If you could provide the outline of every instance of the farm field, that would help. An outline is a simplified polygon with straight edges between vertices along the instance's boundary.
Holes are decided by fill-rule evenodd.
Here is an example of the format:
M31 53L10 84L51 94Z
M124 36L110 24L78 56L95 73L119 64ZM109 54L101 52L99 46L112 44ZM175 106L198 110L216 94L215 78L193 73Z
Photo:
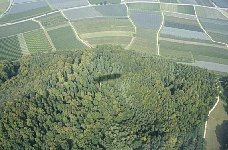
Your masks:
M81 38L86 41L93 46L107 43L108 44L118 44L123 46L123 47L127 46L130 42L134 33L134 28L130 21L127 19L122 19L104 18L100 18L96 19L87 19L81 20L74 22L73 23L80 37Z
M0 27L0 38L5 37L11 36L14 35L21 33L27 32L33 30L38 29L40 28L39 24L33 21L27 21L25 22L19 23L11 25Z
M28 49L31 53L38 52L49 52L53 49L52 48L49 42L48 41L47 37L45 35L43 30L41 29L33 31L25 33L24 32L24 36Z
M175 12L185 14L191 15L195 15L194 7L191 5L177 5L165 3L161 3L160 6L161 4L161 11L168 12Z
M72 0L63 0L65 1L59 0L47 0L51 6L52 7L56 9L62 9L66 8L77 7L89 5L88 1L86 0L76 0L78 1Z
M86 46L78 40L74 34L73 29L72 31L71 27L63 27L61 28L49 31L48 32L54 45L56 49L56 50L61 51L78 50L80 50L86 48Z
M157 45L156 47L157 40L156 42L157 35L157 31L149 29L141 28L137 28L137 31L133 42L130 46L129 49L132 50L143 52L155 54L157 54Z
M213 7L214 6L211 2L210 0L195 0L199 6L200 5L204 6Z
M56 13L41 17L36 19L36 20L40 21L42 25L46 28L49 28L61 25L68 23L67 19L63 17L61 13L60 12L56 12Z
M197 16L199 17L197 18L205 18L216 19L227 20L227 18L220 12L216 9L214 8L208 8L196 6L195 8Z
M119 3L122 1L120 0L90 0L88 1L92 4L114 4Z
M112 5L104 5L94 6L82 8L73 9L64 11L63 12L67 17L69 19L72 21L74 21L89 18L109 18L126 18L127 16L127 9L125 5L121 4L116 4Z
M160 11L160 3L151 3L139 2L137 3L127 3L127 5L130 11L131 10L146 11L146 12L149 11L149 12L154 11Z
M212 12L214 14L210 15L212 13L210 12L204 9L200 8L199 7L196 11L199 17L198 17L200 22L209 35L211 36L213 40L220 42L222 42L228 44L228 18L227 18L220 12L214 9L212 9ZM206 14L205 16L201 14Z
M131 10L129 13L131 18L133 22L136 27L136 33L132 43L129 48L129 49L139 51L155 54L157 53L157 33L160 27L162 19L161 13L159 12L154 11L148 12L137 10Z
M225 144L224 142L228 139L223 139L228 136L225 136L224 133L225 131L223 130L226 130L227 123L225 124L223 123L227 122L228 118L227 112L226 112L224 107L226 107L226 103L222 101L220 101L217 106L211 114L208 120L208 125L206 138L207 144L207 150L211 150L220 149L222 143L219 142L223 142L223 144Z
M5 38L1 38L0 41L0 60L9 59L14 60L19 59L22 55L20 47L20 44L18 40L18 38L15 34L15 36Z
M160 44L160 49L161 57L165 52L167 54L169 50L171 50L187 52L191 52L193 55L194 60L201 61L205 61L205 57L210 58L210 62L218 63L218 59L222 60L224 60L220 62L223 64L227 64L228 63L227 60L228 57L227 48L221 48L209 46L203 45L196 45L180 43L173 42L160 40L159 42ZM178 53L176 56L177 60L178 60ZM179 57L182 58L182 57L183 56ZM181 60L181 59L179 60L180 62ZM173 53L172 51L170 52Z
M9 1L7 0L0 0L0 15L5 12L5 11L8 7L9 5Z
M228 1L226 0L212 0L213 3L217 6L223 8L228 8Z
M7 14L4 15L0 20L0 24L6 23L19 21L20 20L27 19L27 18L43 14L51 11L51 8L43 1L38 1L36 2L26 3L13 5L12 7Z

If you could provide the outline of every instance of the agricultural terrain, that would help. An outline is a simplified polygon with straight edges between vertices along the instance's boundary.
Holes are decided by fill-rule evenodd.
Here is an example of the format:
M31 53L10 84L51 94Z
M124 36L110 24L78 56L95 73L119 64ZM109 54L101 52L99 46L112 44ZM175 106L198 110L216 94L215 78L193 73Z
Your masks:
M0 0L0 62L4 62L4 65L0 64L0 69L5 65L14 68L12 72L2 73L5 78L0 78L0 83L10 84L5 77L7 73L11 78L18 73L18 60L23 66L25 75L17 77L22 80L24 85L24 79L30 80L32 85L35 71L25 65L27 61L40 69L37 74L42 82L36 80L37 84L44 84L51 89L47 91L35 86L36 94L22 95L23 99L29 99L32 95L34 99L50 98L63 99L67 97L58 97L60 92L69 92L72 97L78 100L84 99L83 104L73 104L83 108L82 112L88 115L84 124L79 120L82 126L76 129L71 127L72 116L63 118L70 123L60 130L70 132L74 130L81 136L77 148L88 148L88 144L98 145L92 148L102 148L102 144L109 148L119 142L117 148L127 149L129 145L135 148L141 148L150 149L150 143L163 141L164 145L155 145L154 149L171 148L183 148L189 147L180 142L186 141L193 142L193 146L202 148L205 142L202 136L203 123L209 118L206 138L208 148L218 149L222 144L216 136L216 128L221 125L227 118L223 102L219 101L218 105L210 117L206 114L213 105L218 92L217 86L213 82L218 82L211 73L228 76L228 0ZM103 80L109 79L109 75L103 77L101 73L105 67L109 71L108 74L113 74L110 78L121 78L118 82L119 87L115 89L113 97L118 98L136 99L143 95L145 99L152 96L164 100L165 98L155 94L141 93L139 86L135 94L131 89L139 83L143 90L148 92L150 86L154 86L170 96L171 101L182 96L187 93L186 103L179 102L178 107L180 112L185 112L184 108L179 107L188 105L187 99L193 96L196 101L200 99L204 102L192 101L193 111L197 112L202 111L203 114L196 114L194 119L186 121L195 126L194 133L186 137L180 133L173 135L180 128L173 126L171 131L160 120L170 122L176 125L184 122L180 113L170 114L171 118L164 118L152 121L160 122L161 132L153 125L148 128L143 126L137 127L131 126L128 131L120 131L118 126L113 127L104 135L122 132L124 138L119 141L112 140L114 137L107 137L108 141L103 141L102 135L87 143L83 139L96 134L90 133L81 133L94 127L94 133L102 130L95 127L100 126L100 122L94 122L94 126L89 124L92 118L100 118L111 112L103 112L94 116L87 113L91 97L96 97L97 103L101 104L100 100L107 96L105 93L112 92L111 86L117 86L112 79L107 85L102 85ZM116 125L120 124L119 120L125 122L124 126L132 124L127 120L133 116L127 116L128 111L122 111L122 103L114 102L113 107L114 114L123 113L122 116L116 116ZM181 76L179 69L188 77L188 73L197 84L204 86L206 91L202 91L197 87L185 87L185 82L189 83L188 79ZM49 77L56 77L54 81L42 80L40 74L45 63L49 62L51 73L45 73ZM83 77L77 79L78 89L72 89L75 80L72 71ZM143 109L147 102L143 101L139 108L151 115L151 108ZM168 74L165 70L167 64L174 75L168 78ZM102 76L97 78L87 75L95 70L99 73L95 76ZM167 78L161 80L159 74L160 68ZM54 108L47 106L38 106L62 111L62 106ZM131 131L135 133L139 131L140 137L129 136ZM51 130L56 131L63 123L57 124ZM206 86L206 82L216 89L212 91ZM155 102L159 106L157 112L163 110L159 101ZM46 145L55 147L54 141L49 141ZM14 91L14 89L5 90L0 84L0 89L4 90L9 93ZM108 123L107 127L115 122L109 122L111 118L105 118ZM32 78L24 78L29 70ZM64 73L53 70L61 70L60 66L64 66ZM33 111L42 114L43 112L32 107ZM187 126L183 133L192 132ZM56 87L64 87L63 91L57 91ZM194 95L188 94L196 92L193 90L200 90L198 94ZM120 75L120 70L124 70L127 75ZM99 52L110 48L112 52ZM195 76L191 72L199 72L200 76ZM121 98L115 95L118 91L122 94ZM152 74L148 73L149 68L154 69ZM11 98L0 94L0 98ZM209 97L210 102L201 99ZM0 135L0 145L2 138L9 138ZM210 92L213 92L208 97L203 97ZM9 127L9 132L14 130L14 127ZM68 146L72 146L72 141L68 141ZM72 61L71 54L77 58ZM26 128L34 123L28 122ZM102 86L108 86L107 92ZM161 135L165 135L164 139L159 139ZM47 133L47 138L54 136ZM85 93L89 93L90 97L86 97ZM96 104L92 104L96 112ZM144 143L147 147L139 147ZM76 70L78 64L81 70ZM133 78L127 81L127 76ZM19 90L21 85L15 85ZM148 133L151 128L154 133ZM156 135L156 140L150 137ZM200 142L194 143L194 138ZM72 94L80 91L79 95ZM110 104L102 103L105 107ZM132 109L131 103L127 108ZM200 106L205 108L198 111ZM51 116L45 115L47 120ZM31 105L40 105L32 102ZM42 128L49 129L48 125ZM172 61L177 63L169 65ZM212 79L208 81L203 77ZM26 86L25 91L30 91ZM187 110L192 110L189 105ZM140 60L140 63L132 59ZM7 64L10 60L13 64ZM137 78L137 82L131 81ZM134 97L128 97L130 93ZM144 136L144 130L148 132ZM55 88L50 87L53 83ZM130 145L126 144L129 139ZM177 94L173 89L178 90ZM113 51L113 46L117 51ZM91 62L94 66L89 66ZM54 116L58 118L58 113ZM186 139L181 139L182 135ZM57 58L61 60L58 63ZM172 102L171 106L175 107ZM183 140L178 143L179 139Z

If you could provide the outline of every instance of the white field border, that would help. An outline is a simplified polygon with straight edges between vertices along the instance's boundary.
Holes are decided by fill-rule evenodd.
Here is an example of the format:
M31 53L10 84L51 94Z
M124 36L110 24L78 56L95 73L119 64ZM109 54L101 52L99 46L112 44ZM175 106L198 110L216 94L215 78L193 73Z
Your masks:
M68 22L73 30L76 37L76 38L88 47L91 48L90 44L89 44L80 38L76 30L70 21L63 12L62 10L60 11L64 18L68 20Z
M47 39L48 39L48 41L50 44L52 48L52 50L53 52L57 50L56 49L53 43L53 42L50 37L48 33L41 23L40 21L33 19L32 20L34 21L38 23L39 23L40 26L43 30Z
M129 44L125 47L125 49L129 49L133 43L136 37L135 36L137 32L137 28L130 16L129 11L129 9L126 3L122 3L126 6L127 10L127 15L128 19L131 23L133 25L135 32L134 30L134 35L133 35L131 40ZM123 2L123 0L120 1Z
M162 16L162 20L159 30L157 32L157 44L156 42L157 48L157 55L161 56L160 55L160 46L159 41L160 33L164 25L164 20L165 16L164 18L164 12L161 12Z

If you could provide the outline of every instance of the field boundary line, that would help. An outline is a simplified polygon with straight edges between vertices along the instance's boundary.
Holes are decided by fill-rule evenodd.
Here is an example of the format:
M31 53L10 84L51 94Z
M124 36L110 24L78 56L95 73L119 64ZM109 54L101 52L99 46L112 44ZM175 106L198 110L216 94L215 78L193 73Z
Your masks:
M43 30L45 35L48 40L48 41L50 44L52 48L52 50L53 52L57 50L56 49L53 43L53 42L50 37L48 33L41 23L40 21L33 19L32 20L34 21L38 23L39 23L40 26Z
M134 29L135 30L133 36L132 34L132 38L130 42L125 48L125 49L129 49L133 43L136 37L135 36L137 32L137 28L130 16L129 11L129 9L127 5L124 1L121 0L121 3L122 1L125 6L126 6L127 10L127 15L128 19L131 23L133 25Z
M218 95L217 100L215 104L211 110L209 111L208 116L209 117L211 113L216 107L218 104L220 100L219 96ZM207 130L206 132L207 128L207 125L208 121L206 121L205 124L205 126L203 138L204 138L205 140L206 136Z
M160 27L157 32L157 39L156 43L157 49L157 55L161 56L160 55L160 48L159 39L160 33L164 25L164 17L165 19L164 14L165 13L161 12L162 16L162 21L160 25Z
M5 11L0 15L0 19L10 10L13 4L13 0L7 0L9 1L9 5Z
M62 10L60 11L64 18L68 20L68 22L70 25L72 29L73 30L76 37L76 38L88 47L91 48L91 46L86 42L80 38L76 30L70 21L63 12Z
M194 5L194 9L197 21L201 28L204 32L206 35L207 33L207 35L210 39L212 42L222 44L226 46L227 48L228 46L226 43L220 42L213 40L211 36L209 35L200 22L199 18L198 17L197 12L195 8L195 7Z

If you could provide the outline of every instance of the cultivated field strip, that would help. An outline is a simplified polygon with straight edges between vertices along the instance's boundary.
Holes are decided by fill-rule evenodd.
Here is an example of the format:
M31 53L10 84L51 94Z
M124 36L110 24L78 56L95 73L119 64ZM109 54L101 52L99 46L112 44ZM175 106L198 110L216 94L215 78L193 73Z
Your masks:
M48 32L48 33L52 40L54 44L57 51L69 51L80 50L86 48L86 47L82 42L77 39L75 34L73 30L69 25L68 27L64 27L49 31Z
M110 44L118 44L123 46L126 47L130 42L134 33L134 28L129 20L130 19L125 19L105 18L98 18L96 19L89 19L81 20L73 22L74 27L76 28L80 37L80 38L94 46L104 44L104 42L106 42Z
M86 0L63 0L65 1L61 0L47 0L51 6L52 7L56 9L62 9L76 7L85 6L89 5L89 2Z
M0 38L6 37L14 35L25 32L33 30L38 29L40 28L39 24L33 21L27 21L25 22L19 23L11 25L0 27Z
M48 33L47 32L47 31L41 23L42 22L36 21L38 20L33 19L33 21L38 22L46 37L48 41L52 48L52 51L56 51L56 49ZM43 41L44 43L46 42L44 41Z
M63 15L59 12L58 12L51 14L37 18L36 20L38 20L46 29L54 27L61 25L67 24L68 22L68 20L62 16Z
M17 35L18 37L19 42L21 50L23 55L29 55L30 53L27 46L23 33L21 33Z
M107 5L93 6L81 8L77 8L64 11L63 12L69 20L74 21L89 18L105 17L118 18L126 18L127 16L127 9L125 5L123 4L114 4L112 5Z
M44 32L45 31L41 29L39 30L28 32L23 34L29 51L32 53L37 52L48 52L53 51L53 48L46 36Z
M23 20L37 16L48 12L52 11L52 10L45 1L39 1L35 2L25 3L13 5L12 6L8 11L8 12L3 15L0 20L0 24L16 22L17 21Z
M22 54L19 41L17 35L13 36L5 38L1 38L0 41L0 60L8 59L12 59L14 60L19 59L22 55Z

